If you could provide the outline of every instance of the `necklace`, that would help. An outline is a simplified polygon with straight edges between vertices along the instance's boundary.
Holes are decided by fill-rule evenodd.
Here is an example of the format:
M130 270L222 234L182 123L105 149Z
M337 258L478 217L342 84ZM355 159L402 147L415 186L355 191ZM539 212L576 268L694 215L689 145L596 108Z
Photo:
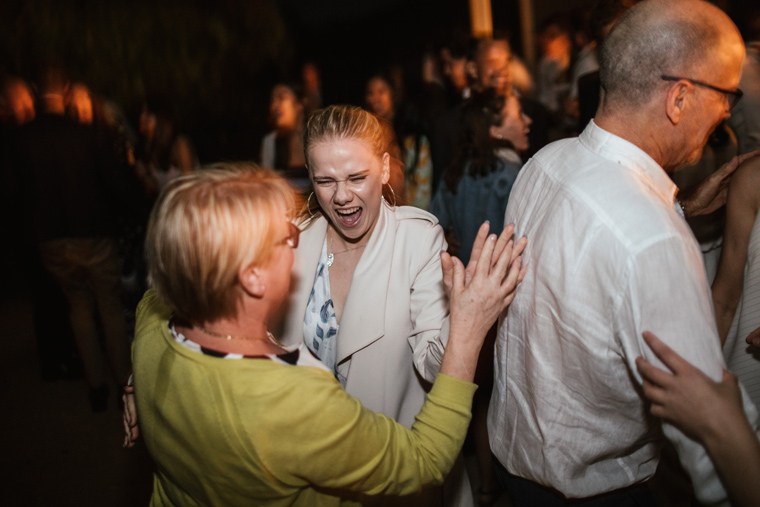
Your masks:
M358 249L366 246L368 242L363 243L363 244L337 252L333 252L328 254L327 259L327 268L331 267L334 261L334 257L335 255ZM330 247L332 247L332 241L333 239L331 235L330 240Z
M220 334L206 329L203 326L199 325L197 327L203 332L211 336L228 340L236 339L237 340L245 340L254 341L257 339L246 337L239 337L237 336ZM272 334L271 332L267 331L267 336L270 342L276 346L285 350L289 350L285 346L280 343Z

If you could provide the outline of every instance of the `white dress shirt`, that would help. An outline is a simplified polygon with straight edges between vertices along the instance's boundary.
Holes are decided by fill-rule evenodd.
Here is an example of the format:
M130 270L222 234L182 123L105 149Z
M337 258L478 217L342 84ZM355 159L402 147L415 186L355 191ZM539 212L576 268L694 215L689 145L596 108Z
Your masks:
M600 128L592 121L579 138L558 141L541 150L521 171L510 196L505 223L514 223L517 236L527 236L529 242L525 255L529 271L499 329L496 347L495 391L490 407L488 424L492 450L508 472L555 489L570 498L582 498L622 488L646 480L655 472L659 457L660 423L649 415L634 360L640 355L663 367L643 341L642 331L652 331L682 356L717 381L724 366L700 251L690 229L675 207L676 187L661 167L640 148ZM703 504L726 503L726 494L704 449L670 425L661 425L666 437L672 440ZM758 413L745 395L745 410L756 428Z

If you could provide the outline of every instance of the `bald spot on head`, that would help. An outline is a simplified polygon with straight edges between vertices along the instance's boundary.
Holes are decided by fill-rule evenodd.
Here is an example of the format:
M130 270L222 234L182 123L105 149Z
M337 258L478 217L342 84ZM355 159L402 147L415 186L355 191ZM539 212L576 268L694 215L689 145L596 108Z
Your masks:
M742 40L736 28L726 14L712 4L699 0L647 0L640 3L623 16L603 44L600 53L600 78L604 96L603 108L637 108L647 104L668 84L660 79L663 74L696 79L707 79L721 62L717 55L728 47L737 44L742 46Z

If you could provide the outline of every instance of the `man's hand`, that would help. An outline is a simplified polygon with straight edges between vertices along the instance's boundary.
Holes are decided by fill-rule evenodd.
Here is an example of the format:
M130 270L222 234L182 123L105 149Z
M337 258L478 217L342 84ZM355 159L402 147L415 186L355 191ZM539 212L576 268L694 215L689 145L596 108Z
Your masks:
M727 199L728 184L733 174L739 165L749 158L760 155L760 149L736 157L722 166L715 172L704 180L698 187L691 191L682 195L679 200L684 210L684 214L687 218L711 213L725 204Z

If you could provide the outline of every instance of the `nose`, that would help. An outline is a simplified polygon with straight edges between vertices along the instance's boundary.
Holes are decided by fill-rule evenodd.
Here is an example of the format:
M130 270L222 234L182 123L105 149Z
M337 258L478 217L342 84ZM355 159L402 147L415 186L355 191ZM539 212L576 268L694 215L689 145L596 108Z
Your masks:
M351 201L353 197L352 191L347 181L337 181L336 186L335 192L333 198L334 203L338 205L343 205Z
M532 118L527 115L528 114L522 113L521 113L524 125L525 125L526 129L532 124Z

